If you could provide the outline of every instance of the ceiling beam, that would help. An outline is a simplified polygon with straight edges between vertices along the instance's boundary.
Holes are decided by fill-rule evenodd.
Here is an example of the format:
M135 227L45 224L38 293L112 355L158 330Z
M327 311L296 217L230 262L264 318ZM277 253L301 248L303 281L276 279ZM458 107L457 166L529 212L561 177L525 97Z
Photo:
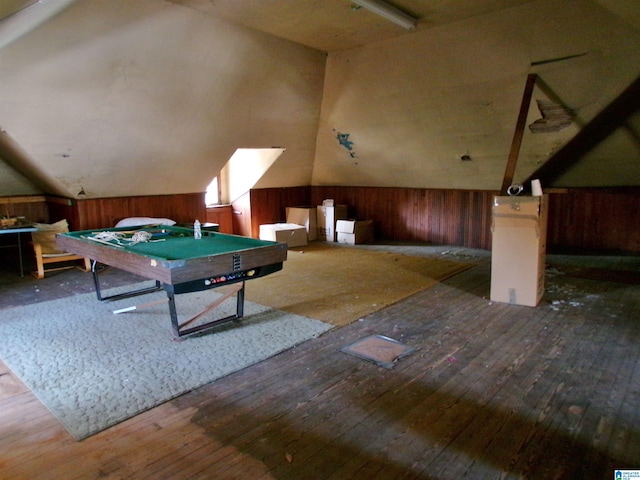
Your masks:
M0 50L19 38L25 35L61 12L78 0L40 0L20 10L6 18L0 21Z
M599 143L610 135L640 109L640 77L638 77L616 98L587 124L563 147L553 155L539 168L522 183L527 186L533 179L540 179L543 185L550 185Z
M536 84L537 74L529 74L527 78L513 138L501 189L501 195L506 195L508 189L512 184L524 132L526 122L532 97L533 90Z

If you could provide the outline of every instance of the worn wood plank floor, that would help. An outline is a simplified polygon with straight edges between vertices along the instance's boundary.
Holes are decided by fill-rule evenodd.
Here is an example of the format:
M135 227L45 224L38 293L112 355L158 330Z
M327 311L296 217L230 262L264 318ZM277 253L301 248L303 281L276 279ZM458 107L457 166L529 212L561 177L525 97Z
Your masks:
M77 443L19 380L0 361L0 479L196 479L453 479L464 478L591 479L612 478L615 468L640 469L640 257L611 257L547 256L547 295L536 309L502 304L489 301L490 261L489 253L455 248L414 246L395 248L413 255L438 255L474 262L476 266L444 282L345 327L339 328L261 363L196 390ZM90 280L80 272L68 271L38 282L6 272L0 274L0 321L10 314L10 306L90 290ZM339 351L344 345L370 334L385 334L418 349L388 370ZM114 285L129 278L115 274Z

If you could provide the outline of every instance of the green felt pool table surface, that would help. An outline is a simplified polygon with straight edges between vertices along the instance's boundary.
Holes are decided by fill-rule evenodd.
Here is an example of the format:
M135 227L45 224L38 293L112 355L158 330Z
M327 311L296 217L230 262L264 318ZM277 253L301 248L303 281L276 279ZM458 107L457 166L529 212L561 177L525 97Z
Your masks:
M244 250L264 246L273 245L273 242L215 232L203 232L202 239L195 239L191 229L180 227L164 227L159 227L138 229L134 231L146 231L152 234L151 240L147 242L132 243L133 229L129 228L68 232L67 236L89 240L93 238L101 238L96 235L105 232L118 233L124 236L120 241L113 241L99 242L104 245L110 244L115 248L120 248L138 254L165 260L177 260L208 256Z
M250 238L236 237L216 233L209 235L205 235L200 239L196 240L191 236L182 237L172 236L161 238L157 242L141 243L127 247L132 251L144 255L171 260L183 259L199 257L244 250L266 245L264 242Z
M286 244L203 230L201 239L194 238L192 229L181 227L155 226L143 228L116 228L76 231L58 235L57 242L62 249L116 267L168 283L172 283L204 277L212 274L229 272L282 262L286 260L287 248ZM151 234L150 240L132 244L132 235L143 230ZM118 234L118 239L108 240L109 234Z

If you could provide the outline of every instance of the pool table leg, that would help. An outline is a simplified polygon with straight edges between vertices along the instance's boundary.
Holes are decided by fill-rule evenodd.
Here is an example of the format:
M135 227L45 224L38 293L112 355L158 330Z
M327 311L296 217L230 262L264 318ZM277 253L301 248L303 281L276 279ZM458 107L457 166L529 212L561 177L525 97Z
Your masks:
M175 300L175 294L171 285L165 285L165 289L167 294L169 310L171 322L172 332L174 340L178 340L181 335L180 332L180 328L177 315Z
M245 286L245 282L242 282L242 286L237 293L236 300L237 298L236 313L235 320L238 320L242 318L244 314L244 306Z
M175 299L175 291L173 285L168 284L164 284L164 288L167 294L173 336L174 340L178 340L182 337L195 333L200 332L231 321L237 321L243 317L244 313L245 283L243 280L240 286L225 295L221 298L213 302L201 312L192 318L180 324L178 320ZM198 318L216 307L234 293L236 294L236 314L214 320L189 328L183 328L183 326Z
M155 282L155 286L151 287L148 287L119 294L105 297L102 294L100 285L96 266L97 262L92 260L92 268L91 268L96 294L99 301L104 301L124 299L136 296L154 292L158 291L162 289L161 283L156 280Z

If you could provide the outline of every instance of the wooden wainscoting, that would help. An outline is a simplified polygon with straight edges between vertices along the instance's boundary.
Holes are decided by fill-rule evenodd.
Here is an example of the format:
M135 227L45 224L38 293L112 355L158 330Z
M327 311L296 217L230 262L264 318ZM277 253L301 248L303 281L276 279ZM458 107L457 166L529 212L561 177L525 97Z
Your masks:
M219 225L219 232L223 233L232 234L234 233L233 224L233 207L230 205L218 205L220 206L207 207L206 212L206 222L215 223Z
M483 190L446 190L375 187L313 186L276 189L259 189L250 191L250 202L235 208L244 221L242 234L258 237L260 224L281 222L285 220L285 207L300 205L320 205L324 199L333 199L338 204L347 205L350 218L374 221L376 239L383 240L429 243L439 245L451 245L491 250L491 216L493 197L500 192ZM548 245L550 250L574 249L594 251L640 253L640 228L637 220L640 216L640 188L635 187L619 188L550 189Z
M206 211L204 193L144 196L76 200L77 222L73 229L79 230L112 227L120 220L128 217L153 217L170 218L179 223L193 223L195 219L206 219Z
M379 239L465 246L472 248L491 249L491 203L496 191L444 190L404 188L370 187L312 187L311 204L321 204L323 199L333 199L338 204L348 205L350 218L374 221L375 236Z
M554 249L578 249L590 251L599 251L640 253L640 187L632 188L602 189L574 189L551 194L549 202L549 222L548 245Z
M232 214L233 230L234 234L258 238L258 235L254 236L251 230L251 209L250 194L248 191L246 194L235 200L232 204Z
M305 205L309 204L311 187L307 186L297 187L271 188L265 189L254 189L233 202L233 213L234 233L255 238L259 237L260 224L282 223L286 221L286 207Z
M51 223L64 219L66 219L69 225L70 230L80 230L78 207L76 200L68 198L51 196L46 196L46 203Z
M42 223L49 223L49 212L47 206L46 197L41 195L33 195L31 196L18 196L0 197L0 215L4 215L8 217L18 217L22 216L31 221Z
M368 187L329 187L313 186L250 190L250 202L234 202L234 228L240 228L236 233L258 237L260 224L284 222L286 218L285 208L289 206L320 205L324 199L333 198L336 203L348 205L349 217L364 220L374 220L376 237L380 239L466 246L472 248L491 249L491 204L495 191L440 190Z
M323 199L332 198L336 203L348 205L350 218L374 221L376 238L382 240L426 243L484 249L491 249L491 204L498 191L447 190L376 187L305 186L281 188L254 189L234 202L227 214L231 219L231 226L225 228L227 232L258 238L260 224L286 222L286 206L320 205ZM595 251L640 252L640 231L637 220L640 216L640 187L616 189L575 189L550 191L548 245L550 249L581 249ZM47 197L48 216L52 222L66 217L73 230L111 227L120 219L132 216L169 217L180 223L191 223L197 218L223 224L210 218L204 203L204 193L74 200ZM36 203L30 204L29 208L42 208Z
M274 223L282 223L286 222L286 207L306 205L309 204L310 192L311 187L306 186L302 187L296 187L267 189L251 190L251 235L256 238L259 237L260 225Z

